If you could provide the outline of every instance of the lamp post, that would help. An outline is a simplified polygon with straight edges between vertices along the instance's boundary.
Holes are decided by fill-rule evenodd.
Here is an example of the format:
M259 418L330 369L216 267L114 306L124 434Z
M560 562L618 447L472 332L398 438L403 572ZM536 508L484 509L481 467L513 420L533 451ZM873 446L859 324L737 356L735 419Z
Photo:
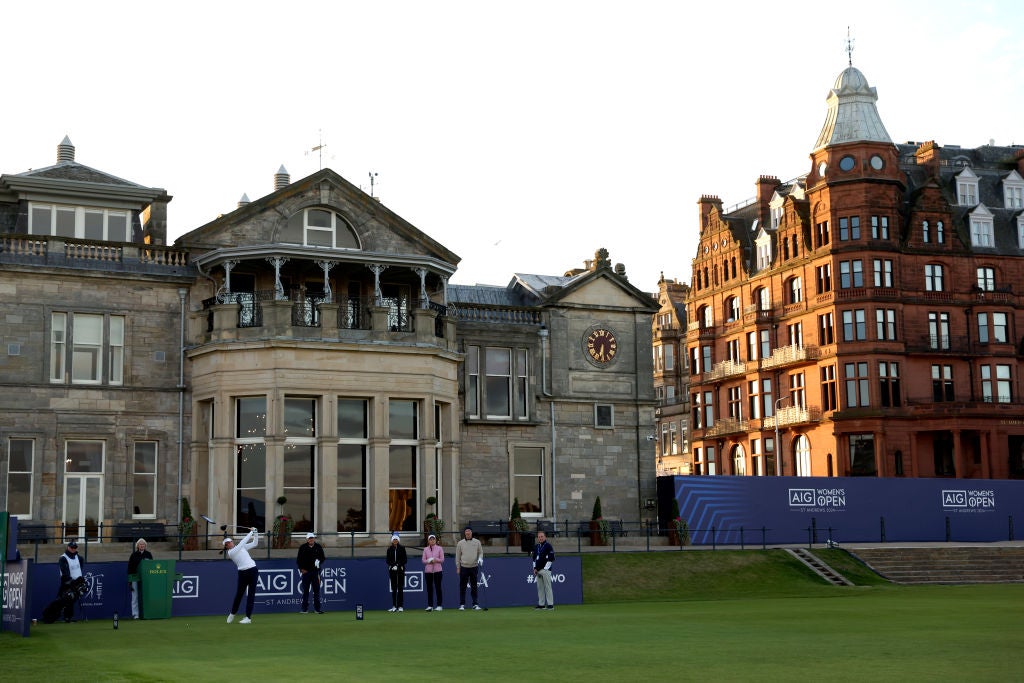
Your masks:
M779 416L780 404L784 401L791 399L791 395L787 396L781 397L775 401L775 442L774 446L775 452L775 471L776 476L781 476L782 452L780 439L779 420Z

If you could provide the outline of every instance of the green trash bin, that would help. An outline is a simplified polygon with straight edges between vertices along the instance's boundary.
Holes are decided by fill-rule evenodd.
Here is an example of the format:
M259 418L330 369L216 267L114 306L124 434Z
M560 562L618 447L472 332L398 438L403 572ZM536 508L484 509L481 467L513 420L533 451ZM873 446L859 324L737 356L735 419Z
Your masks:
M163 619L172 617L172 603L174 583L182 577L175 574L175 560L143 560L139 567L139 577L141 584L141 611L143 619Z

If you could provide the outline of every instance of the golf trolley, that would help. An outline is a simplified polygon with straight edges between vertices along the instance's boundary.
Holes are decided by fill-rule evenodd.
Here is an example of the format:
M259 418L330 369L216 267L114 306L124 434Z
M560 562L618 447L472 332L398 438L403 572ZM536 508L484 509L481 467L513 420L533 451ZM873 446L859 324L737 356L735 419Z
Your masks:
M53 623L62 617L70 607L72 614L77 603L84 619L84 608L81 604L81 599L89 592L89 587L84 577L79 577L61 586L57 598L46 606L43 611L43 623Z

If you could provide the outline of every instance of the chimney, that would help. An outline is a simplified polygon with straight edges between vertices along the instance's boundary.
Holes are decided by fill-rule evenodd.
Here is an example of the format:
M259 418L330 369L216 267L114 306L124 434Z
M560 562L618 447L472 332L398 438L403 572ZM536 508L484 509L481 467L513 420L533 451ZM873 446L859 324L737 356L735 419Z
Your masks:
M75 161L75 148L67 135L58 146L57 151L57 163L67 163Z
M708 218L713 208L717 208L720 214L722 210L722 202L720 198L714 195L702 195L698 203L700 207L701 226L704 227L708 225Z
M929 141L921 144L915 152L917 164L924 166L929 176L938 177L939 173L939 164L941 147L937 145L934 141Z
M282 163L274 177L274 191L280 190L286 187L290 184L290 175Z
M1024 176L1024 149L1021 149L1016 152L1015 157L1018 175Z
M152 201L143 211L141 216L143 232L143 240L145 244L156 245L167 245L167 208L171 197L165 193Z
M781 183L777 177L761 175L756 183L756 199L758 206L758 216L759 222L763 225L770 225L770 211L769 204L774 193Z
M241 208L246 205L250 204L250 200L247 195L247 194L243 193L237 204L237 208Z

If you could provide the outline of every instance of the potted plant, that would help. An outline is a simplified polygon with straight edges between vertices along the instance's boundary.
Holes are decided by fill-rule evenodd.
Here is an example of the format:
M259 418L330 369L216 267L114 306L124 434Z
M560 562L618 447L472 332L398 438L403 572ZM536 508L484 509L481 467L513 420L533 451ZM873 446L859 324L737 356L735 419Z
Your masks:
M681 516L677 499L673 499L668 531L669 541L669 545L674 545L681 546L690 544L690 534L687 520L683 519Z
M181 504L181 520L179 524L179 550L197 550L198 546L197 529L196 522L192 515L189 503L187 497L183 497L180 502Z
M521 546L521 534L528 530L528 523L521 517L521 513L518 502L518 498L515 498L510 511L510 515L508 523L508 528L510 532L509 543L510 546Z
M426 515L423 526L424 531L427 536L431 534L435 535L440 543L441 534L446 526L444 520L439 517L433 509ZM426 499L427 504L433 508L437 503L437 497L431 496ZM425 538L424 543L427 542Z
M589 526L591 546L602 546L606 544L609 531L609 526L607 521L603 519L601 505L600 497L598 496L595 501Z
M291 535L294 529L294 522L288 514L284 511L283 507L287 502L287 498L283 495L277 498L278 505L282 506L282 512L275 517L272 532L272 548L289 548L291 543Z

